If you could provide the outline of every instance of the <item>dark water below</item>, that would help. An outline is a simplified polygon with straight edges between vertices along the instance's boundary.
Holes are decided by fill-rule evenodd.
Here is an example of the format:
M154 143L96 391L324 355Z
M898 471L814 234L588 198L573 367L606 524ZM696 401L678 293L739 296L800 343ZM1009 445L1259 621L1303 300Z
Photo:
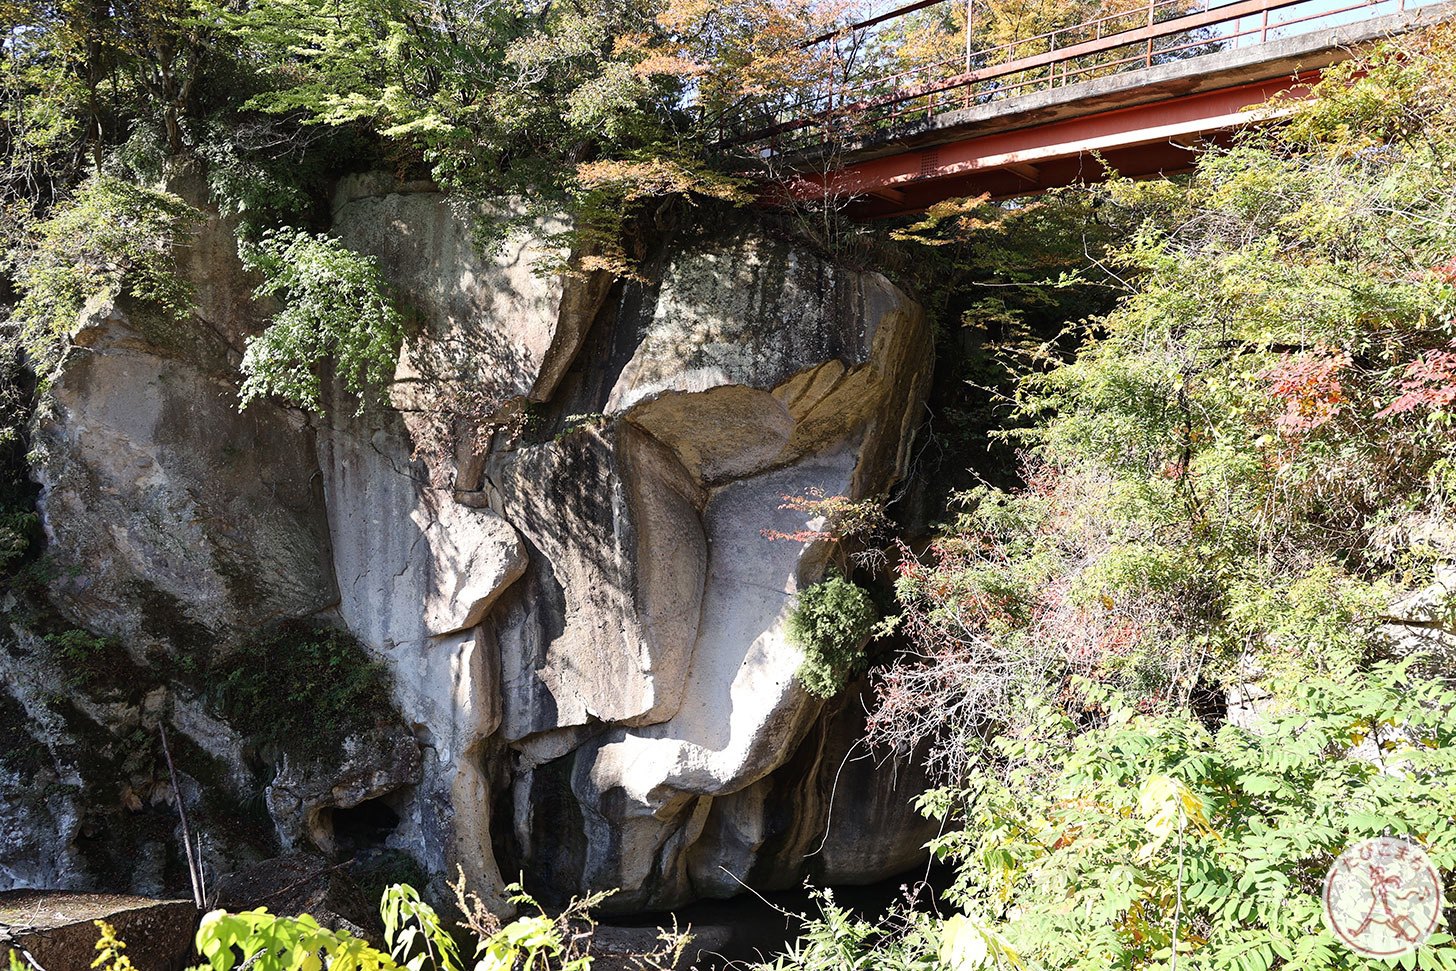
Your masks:
M724 930L728 938L725 943L701 955L694 966L705 971L720 971L735 962L770 959L801 934L802 917L817 915L817 902L806 888L757 894L748 892L727 900L705 900L671 911L602 918L610 926L641 928L670 927L675 916L681 929L693 928L717 939ZM948 868L931 863L872 885L831 887L835 903L873 922L895 904L911 896L924 908L939 904L938 893L950 882ZM689 946L690 958L696 946Z

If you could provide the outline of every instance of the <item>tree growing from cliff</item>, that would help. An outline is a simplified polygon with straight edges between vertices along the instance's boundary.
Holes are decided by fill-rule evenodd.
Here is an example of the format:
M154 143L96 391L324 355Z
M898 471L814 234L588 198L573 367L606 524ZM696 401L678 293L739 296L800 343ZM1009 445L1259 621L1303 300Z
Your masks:
M800 590L788 620L787 633L790 641L800 648L804 657L796 675L808 692L820 698L831 698L843 689L849 678L863 668L863 648L879 615L865 590L839 574L832 574L824 580Z
M54 371L70 342L70 335L84 306L91 300L110 300L124 295L149 304L171 318L185 317L190 308L191 290L177 272L173 253L200 215L177 196L106 175L92 176L47 218L29 227L25 237L6 254L3 265L12 273L19 296L0 339L23 351L31 367L43 380Z
M277 395L309 411L325 411L323 377L326 369L360 400L360 408L387 388L394 374L406 325L373 258L352 251L332 237L285 229L267 233L258 244L245 244L241 251L245 264L263 277L255 296L280 300L281 308L261 334L249 339L242 363L241 407L268 395Z

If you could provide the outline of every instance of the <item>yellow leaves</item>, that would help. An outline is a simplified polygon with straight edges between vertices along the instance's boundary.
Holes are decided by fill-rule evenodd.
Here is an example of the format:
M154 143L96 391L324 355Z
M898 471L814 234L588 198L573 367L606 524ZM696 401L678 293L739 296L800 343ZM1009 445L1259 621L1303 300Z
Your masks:
M945 920L941 926L941 939L939 947L939 959L951 971L976 971L989 968L1004 968L1023 969L1025 966L1016 950L996 931L985 923L967 915L957 914Z
M693 93L702 108L721 111L734 107L740 99L780 99L797 91L807 94L832 75L833 65L822 45L814 46L806 43L832 27L843 9L842 3L806 0L669 0L654 20L659 34L651 38L641 33L624 36L617 46L619 55L630 57L637 76L694 79Z
M123 952L127 946L117 935L113 926L104 920L92 921L98 930L99 937L94 949L98 952L90 967L99 971L137 971L136 967Z
M744 204L752 199L741 180L730 178L670 159L658 157L642 161L620 160L605 160L580 164L577 169L578 181L585 190L607 190L620 197L622 202L632 202L647 198L695 194L735 204Z
M658 50L649 52L633 65L633 70L639 77L667 76L688 78L702 74L707 70L706 66L699 60L679 54Z
M1139 850L1138 857L1143 860L1150 858L1163 846L1175 831L1181 832L1191 825L1195 830L1218 838L1208 819L1202 799L1180 781L1165 775L1152 775L1144 782L1140 790L1136 814L1145 820L1145 828L1154 838Z
M998 207L986 205L990 195L983 193L976 196L951 199L930 206L920 220L904 228L892 230L890 234L892 239L936 246L958 241L962 237L977 230L997 228L1006 217L1006 212Z

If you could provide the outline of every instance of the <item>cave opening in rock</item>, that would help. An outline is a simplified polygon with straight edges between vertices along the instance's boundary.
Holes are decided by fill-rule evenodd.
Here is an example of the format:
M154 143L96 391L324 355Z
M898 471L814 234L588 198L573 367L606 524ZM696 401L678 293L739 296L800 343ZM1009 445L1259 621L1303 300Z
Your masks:
M333 842L336 853L346 858L371 850L383 847L400 823L400 817L384 798L375 798L364 801L353 807L332 809L327 822L331 824Z

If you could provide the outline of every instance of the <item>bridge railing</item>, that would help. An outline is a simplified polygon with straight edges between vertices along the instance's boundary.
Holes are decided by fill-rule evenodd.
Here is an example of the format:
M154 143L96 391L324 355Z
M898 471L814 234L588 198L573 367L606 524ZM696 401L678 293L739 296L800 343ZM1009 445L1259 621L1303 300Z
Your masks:
M730 141L763 157L862 140L882 131L917 125L951 112L1036 91L1296 35L1424 5L1434 0L1155 0L1114 10L1082 22L978 50L969 40L955 56L933 56L905 64L895 48L895 26L903 17L936 13L965 0L923 0L818 38L832 79L810 95L787 105L755 132Z

